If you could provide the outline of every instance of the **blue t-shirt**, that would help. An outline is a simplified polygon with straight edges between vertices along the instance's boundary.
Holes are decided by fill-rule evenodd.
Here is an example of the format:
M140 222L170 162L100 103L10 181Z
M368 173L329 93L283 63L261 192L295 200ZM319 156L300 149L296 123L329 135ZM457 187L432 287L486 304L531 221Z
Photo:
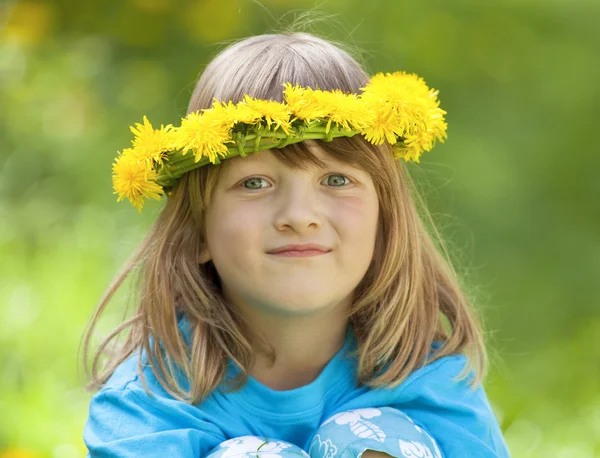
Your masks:
M444 458L471 457L510 457L498 424L482 387L473 390L468 384L469 377L460 381L453 380L463 369L467 361L464 355L447 356L416 370L401 384L395 388L374 389L357 385L356 373L357 361L345 355L356 348L357 340L349 326L345 343L314 381L302 387L285 391L273 390L250 376L247 384L236 393L218 389L196 406L175 399L163 389L148 366L144 367L144 375L152 396L147 394L137 373L137 354L133 355L120 365L106 384L92 397L83 436L91 458L165 457L192 458L205 457L224 441L244 436L258 436L281 440L308 451L317 430L329 418L337 414L358 409L388 407L399 409L435 440ZM184 336L189 340L190 324L186 318L181 318L180 328ZM230 360L226 377L236 376L239 370Z

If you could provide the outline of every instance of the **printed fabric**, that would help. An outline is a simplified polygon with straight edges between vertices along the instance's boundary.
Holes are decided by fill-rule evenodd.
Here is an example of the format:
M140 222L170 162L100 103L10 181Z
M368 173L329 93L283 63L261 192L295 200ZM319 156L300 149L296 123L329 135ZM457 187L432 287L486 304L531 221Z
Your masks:
M266 437L244 436L225 441L209 454L207 458L290 458L294 457L317 458L358 458L367 450L383 452L393 457L404 458L443 458L434 439L400 410L387 407L381 408L364 408L339 413L331 417L321 425L312 439L308 453L297 446L284 441Z

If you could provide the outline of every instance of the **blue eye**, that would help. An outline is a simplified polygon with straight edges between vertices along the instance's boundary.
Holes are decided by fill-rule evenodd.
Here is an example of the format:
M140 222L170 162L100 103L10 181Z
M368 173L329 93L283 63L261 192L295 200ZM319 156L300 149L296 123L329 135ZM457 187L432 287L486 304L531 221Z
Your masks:
M333 174L331 175L330 175L326 178L328 179L332 177L340 177L348 181L349 183L349 179L344 175L337 174ZM343 180L341 180L341 185L345 184ZM331 180L328 180L328 184L331 184ZM340 180L337 180L337 183L340 184ZM334 185L334 187L342 187L340 186Z
M252 182L256 183L260 183L260 180L264 180L262 178L258 177L251 177L243 182L242 185L247 189L260 189L263 187L248 187L244 185L247 183Z

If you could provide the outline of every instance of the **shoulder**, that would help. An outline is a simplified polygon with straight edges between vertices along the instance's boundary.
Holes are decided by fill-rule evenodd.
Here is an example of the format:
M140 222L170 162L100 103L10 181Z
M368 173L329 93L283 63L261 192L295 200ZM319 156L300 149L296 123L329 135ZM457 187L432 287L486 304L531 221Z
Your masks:
M470 418L477 422L486 423L496 423L495 415L489 402L483 384L474 384L475 375L467 357L461 354L442 357L416 370L396 388L390 390L397 401L401 403L427 407L427 411L450 412L457 417Z
M93 395L91 401L92 406L109 399L122 405L131 402L148 409L165 410L170 414L180 410L186 410L201 411L200 406L194 406L179 400L172 396L159 381L150 363L149 358L145 350L139 348L131 354L117 366L113 373L100 390ZM173 376L181 387L185 389L189 389L189 382L180 369L176 367ZM180 318L179 327L185 340L189 339L190 324L187 319ZM149 337L151 346L153 338Z
M112 416L147 416L151 415L161 423L168 422L170 416L178 413L181 409L185 409L186 404L177 400L165 391L149 369L142 366L145 385L142 381L138 367L138 356L136 352L120 364L106 383L90 398L90 417L95 416L99 418L108 419Z
M138 362L139 352L135 352L118 365L113 373L100 390L112 389L115 390L124 389L131 383L136 381L139 377L138 366Z
M398 386L399 392L404 392L408 394L416 390L420 390L424 388L422 381L426 381L429 387L435 386L439 389L440 388L451 390L462 390L468 387L471 387L470 382L474 379L475 375L470 366L468 358L462 354L443 356L435 361L429 363L414 371ZM475 391L482 386L478 386L471 388ZM460 377L461 374L467 377Z
M139 362L139 353L135 352L120 364L100 390L91 397L91 406L99 403L109 401L116 404L112 407L124 406L132 403L149 410L155 410L170 414L183 409L199 409L175 398L165 390L156 377L145 357ZM186 384L183 379L177 378L180 382Z
M161 397L171 398L171 397L163 388L156 377L149 362L149 358L145 350L139 348L119 364L111 376L103 386L101 390L119 390L136 392L140 390L145 391L142 383L141 376L143 373L144 382L152 394ZM189 335L191 326L189 321L186 317L181 317L178 325L184 339L189 343ZM179 383L184 386L188 386L188 382L180 371L175 374ZM153 337L149 337L149 345L152 346L153 341Z
M202 409L176 399L166 393L153 377L147 376L149 392L144 389L137 371L137 357L132 356L120 365L106 384L90 398L88 418L84 428L83 439L92 456L112 456L133 457L143 450L150 456L154 456L158 453L176 452L177 456L201 456L224 439L223 434L216 421Z

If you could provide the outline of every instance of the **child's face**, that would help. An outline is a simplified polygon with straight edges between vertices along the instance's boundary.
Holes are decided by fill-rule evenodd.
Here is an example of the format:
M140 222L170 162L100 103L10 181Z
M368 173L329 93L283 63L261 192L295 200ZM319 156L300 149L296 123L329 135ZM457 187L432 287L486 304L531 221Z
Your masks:
M271 151L263 151L244 158L234 158L224 161L217 184L206 212L206 230L207 250L202 254L200 262L212 260L220 276L224 295L233 304L250 310L257 309L279 314L304 314L327 310L350 301L352 292L366 273L374 252L379 210L378 199L372 180L367 172L335 160L319 149L318 156L327 159L327 168L314 167L307 171L290 169L276 158ZM306 257L293 257L267 253L285 244L318 243L330 249L327 253Z

